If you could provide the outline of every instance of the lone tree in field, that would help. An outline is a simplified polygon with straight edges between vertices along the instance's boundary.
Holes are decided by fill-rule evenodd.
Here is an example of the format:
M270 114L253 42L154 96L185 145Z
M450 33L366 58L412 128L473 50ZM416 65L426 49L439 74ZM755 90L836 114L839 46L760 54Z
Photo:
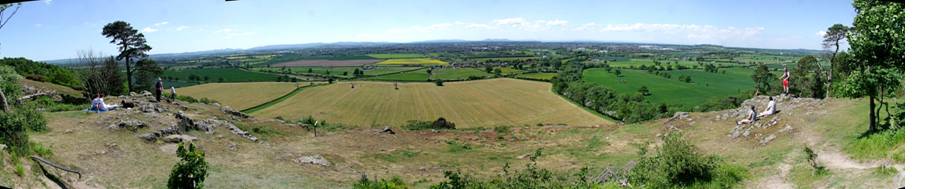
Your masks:
M207 163L204 159L205 153L201 150L196 148L193 143L189 143L188 147L183 144L178 145L177 156L181 159L173 168L167 184L167 188L176 189L180 188L184 189L203 188L203 182L208 173L208 169L209 167Z
M853 59L850 63L854 71L843 81L838 83L837 92L839 96L856 97L868 96L870 105L869 118L869 132L879 131L879 114L883 107L889 107L884 97L891 96L901 86L904 78L905 64L905 7L903 1L863 0L855 0L853 4L857 11L857 15L854 20L853 29L849 33L848 38Z
M129 87L133 86L132 81L132 76L135 71L132 67L132 60L134 59L147 57L146 52L151 50L151 47L148 45L144 35L127 23L123 21L115 21L104 26L102 33L103 36L111 39L110 43L118 45L119 55L115 58L119 60L124 60L126 68L127 83Z

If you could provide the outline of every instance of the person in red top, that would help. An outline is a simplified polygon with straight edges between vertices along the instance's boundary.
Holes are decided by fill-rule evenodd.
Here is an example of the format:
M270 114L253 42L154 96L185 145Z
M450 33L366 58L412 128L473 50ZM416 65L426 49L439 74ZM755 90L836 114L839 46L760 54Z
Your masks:
M781 77L779 78L782 80L782 84L783 94L787 95L788 93L789 95L789 83L790 73L787 68L785 64L784 66L784 71Z

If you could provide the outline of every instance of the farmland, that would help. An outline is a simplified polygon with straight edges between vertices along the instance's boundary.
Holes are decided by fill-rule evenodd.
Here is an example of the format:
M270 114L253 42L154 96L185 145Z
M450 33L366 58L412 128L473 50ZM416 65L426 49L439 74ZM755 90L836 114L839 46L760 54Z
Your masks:
M509 79L494 79L474 81L449 83L441 87L428 83L399 83L399 90L395 90L392 83L384 82L353 82L355 89L348 82L307 89L294 97L266 109L256 112L256 116L273 118L279 116L294 120L309 115L319 119L364 127L371 126L400 126L411 120L433 120L440 116L456 123L458 127L487 127L507 125L515 126L520 125L553 124L586 125L610 124L610 122L564 100L551 92L549 83Z
M443 69L435 69L432 74L431 79L452 80L464 80L468 79L472 77L484 78L492 76L492 74L487 73L482 70L473 68L447 68Z
M382 65L447 65L448 63L443 61L434 59L426 58L404 58L402 59L388 59L377 64Z
M599 68L584 70L584 80L590 82L599 84L625 94L636 94L641 87L646 86L652 94L648 99L656 103L665 103L671 105L680 105L686 107L698 106L710 101L724 98L728 96L733 96L751 89L753 83L749 76L750 70L737 68L725 69L727 74L715 73L708 73L696 70L686 70L668 71L674 77L666 78L638 70L621 69L621 77ZM681 75L692 77L692 83L687 83L676 79Z
M557 73L530 73L526 74L522 74L515 76L518 78L530 79L537 80L541 80L546 81L550 80L556 76L557 76Z
M177 89L178 94L199 98L208 98L218 101L223 104L239 110L255 106L279 97L291 91L296 88L296 83L268 82L249 82L247 83L211 83L198 85Z
M281 66L294 67L319 66L357 66L376 63L378 60L367 59L363 60L302 60L286 62L275 64L272 66L283 67Z
M265 73L246 71L241 69L231 68L206 68L202 69L187 69L169 70L165 71L162 77L167 78L165 82L172 84L167 86L183 87L208 82L251 82L276 81L278 77L277 75Z
M370 80L389 81L428 81L429 75L425 69L418 69L416 70L393 74L377 76L376 77L372 77L366 78Z
M368 54L367 56L374 58L381 59L407 59L424 58L429 57L422 54L408 53L404 53L400 54Z

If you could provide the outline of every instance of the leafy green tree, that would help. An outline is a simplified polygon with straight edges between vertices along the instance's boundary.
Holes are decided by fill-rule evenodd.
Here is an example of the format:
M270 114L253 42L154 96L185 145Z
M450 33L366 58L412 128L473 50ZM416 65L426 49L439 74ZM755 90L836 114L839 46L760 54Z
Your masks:
M868 132L874 132L879 130L879 114L883 107L888 105L884 99L900 87L904 78L905 62L905 5L904 1L862 0L855 0L853 4L858 15L854 18L853 30L847 35L854 61L850 62L855 71L842 82L845 86L839 88L847 93L838 95L855 97L868 96L870 105L869 118L870 126Z
M144 35L132 27L129 23L122 21L116 21L103 26L102 35L108 38L111 38L111 43L118 45L119 54L115 59L124 60L125 63L127 83L129 87L133 85L131 80L135 71L131 64L133 59L148 57L147 56L146 52L151 50L151 47L148 45Z
M792 73L792 78L796 87L792 87L792 90L800 96L818 98L823 98L825 94L824 81L822 74L822 71L818 65L817 58L813 56L804 56L797 62L797 66Z
M163 73L163 69L154 61L150 59L143 59L136 62L134 66L137 73L135 77L133 90L137 91L146 90L150 90L153 86L157 78Z
M841 42L847 38L847 35L851 29L850 27L840 24L835 24L830 26L823 37L822 45L824 49L832 50L830 60L831 69L838 67L838 62L837 57L840 52L840 48ZM834 72L833 70L827 73L827 88L831 88L831 85L833 82L835 70Z
M209 173L208 171L209 167L207 163L204 159L205 153L196 147L193 143L189 143L186 147L183 143L178 145L177 156L182 159L174 166L166 187L173 189L186 189L203 188L203 182Z
M771 74L767 65L763 64L758 64L753 75L752 74L752 79L755 83L754 87L757 94L767 94L771 89L771 82L773 78Z
M651 95L650 91L646 86L642 86L638 91L639 94L645 96L649 96Z

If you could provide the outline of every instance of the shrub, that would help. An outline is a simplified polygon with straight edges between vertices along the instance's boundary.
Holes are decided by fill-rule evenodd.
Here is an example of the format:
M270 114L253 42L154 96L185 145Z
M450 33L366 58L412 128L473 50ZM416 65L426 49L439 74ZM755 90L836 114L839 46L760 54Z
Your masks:
M30 155L30 148L28 140L27 130L40 131L46 131L46 122L41 113L37 112L34 110L21 108L7 113L0 113L0 142L8 146L9 151L15 154L26 155Z
M394 177L389 180L385 179L378 180L374 179L375 180L368 179L366 175L362 175L361 179L357 182L353 184L352 188L357 189L404 189L408 188L406 184L403 180L398 177Z
M648 157L645 151L641 152L644 156L634 168L630 171L628 180L633 184L645 186L648 188L683 188L687 187L700 188L730 188L739 182L744 179L747 171L742 168L736 166L720 164L720 159L712 156L705 156L696 152L696 147L683 139L679 133L673 132L663 137L664 143L654 155Z
M410 130L415 130L438 129L455 129L455 124L451 122L446 121L445 118L441 117L434 121L426 121L410 120L407 124L402 126L403 129Z
M209 167L207 163L204 159L204 152L201 150L196 148L193 143L189 143L188 148L183 144L178 144L177 155L181 159L173 168L167 183L167 187L172 189L181 188L203 188L203 182L208 173L208 169Z
M443 86L443 81L442 79L438 79L435 81L436 85L437 86Z

